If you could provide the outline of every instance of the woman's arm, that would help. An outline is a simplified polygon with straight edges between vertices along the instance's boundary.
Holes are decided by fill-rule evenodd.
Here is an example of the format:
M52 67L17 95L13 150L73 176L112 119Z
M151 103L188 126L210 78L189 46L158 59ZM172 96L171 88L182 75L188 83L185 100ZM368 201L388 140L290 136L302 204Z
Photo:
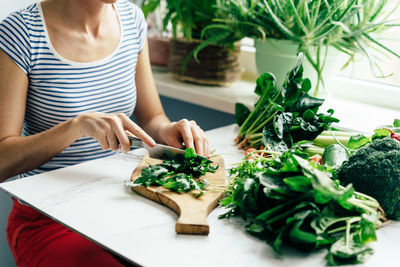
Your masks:
M193 147L199 155L203 155L208 156L210 152L209 142L205 135L203 130L193 121L188 121L187 119L183 119L177 122L170 122L170 121L165 114L158 95L152 74L149 58L147 40L142 51L139 55L136 71L137 103L134 114L139 125L159 142L167 144L176 147L180 147L184 144L188 147Z
M28 78L22 70L0 49L0 145L0 182L15 175L20 174L39 167L69 146L77 139L82 136L87 136L95 138L105 150L109 148L115 150L120 147L123 152L129 151L130 147L128 138L126 136L125 130L132 132L150 145L154 145L154 140L149 136L139 127L123 114L115 114L93 113L80 115L57 125L50 129L34 135L24 137L20 136L24 120L28 87Z
M74 121L68 121L55 127L50 131L27 137L20 137L24 120L26 100L28 87L28 78L25 74L4 52L0 50L0 116L0 181L17 174L22 173L40 166L46 162L66 147L78 137Z

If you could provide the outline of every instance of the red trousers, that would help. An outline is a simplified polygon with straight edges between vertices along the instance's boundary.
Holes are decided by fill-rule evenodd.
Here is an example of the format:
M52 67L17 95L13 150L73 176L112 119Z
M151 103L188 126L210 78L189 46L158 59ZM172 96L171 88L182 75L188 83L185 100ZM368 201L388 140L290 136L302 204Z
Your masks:
M27 206L21 204L15 199L13 208L9 216L7 228L7 239L17 265L21 267L32 267L37 266L50 267L54 266L61 267L76 267L82 266L89 267L93 266L100 267L121 267L126 265L121 260L117 259L114 255L97 245L33 209Z

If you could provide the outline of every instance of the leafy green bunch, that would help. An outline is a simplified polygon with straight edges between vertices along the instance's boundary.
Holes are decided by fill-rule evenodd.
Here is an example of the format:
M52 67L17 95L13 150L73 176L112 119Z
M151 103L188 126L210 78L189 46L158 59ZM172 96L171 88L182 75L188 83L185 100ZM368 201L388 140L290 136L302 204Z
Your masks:
M364 262L374 251L367 244L376 240L375 228L381 225L378 209L379 205L376 200L366 195L356 192L351 185L345 187L341 186L333 169L314 164L307 160L308 156L296 147L282 154L274 152L274 156L267 158L256 153L269 153L269 151L258 151L248 155L243 161L230 171L230 180L227 190L225 199L221 200L220 204L229 208L228 212L220 217L225 218L240 215L249 223L245 228L248 232L269 243L277 253L281 253L281 245L288 245L304 251L311 251L327 248L329 251L326 258L329 265L348 264Z
M252 112L243 104L237 103L235 109L235 114L236 122L240 127L237 138L235 140L239 147L252 147L257 148L261 145L268 149L281 152L286 150L292 146L292 144L302 140L311 140L318 136L322 131L327 129L332 122L339 122L336 118L332 117L333 110L329 110L327 114L318 113L318 108L323 104L324 100L310 96L308 93L311 88L311 81L307 78L303 79L303 68L302 66L303 54L300 52L296 66L288 73L285 81L282 87L277 87L274 75L270 73L265 73L258 77L256 84L255 92L259 97Z
M212 37L216 29L220 30L222 39L217 41L222 43L226 40L239 40L244 37L248 37L263 40L267 38L290 40L298 45L298 51L303 52L318 74L318 83L321 79L321 74L329 47L333 47L349 56L349 62L353 59L355 54L360 53L368 57L373 72L378 66L371 53L375 50L393 55L400 59L400 55L391 50L379 41L374 34L382 32L391 28L400 26L388 18L396 11L400 2L389 12L385 12L388 1L384 0L260 0L217 0L218 13L214 23L205 28L203 34L205 38ZM325 47L325 52L321 51Z
M129 186L143 186L147 187L153 185L158 186L162 186L175 192L187 192L192 190L196 190L200 191L200 195L204 193L204 189L209 185L206 179L200 179L196 181L194 179L206 174L208 172L214 173L219 166L214 167L211 165L212 161L203 157L197 156L192 148L187 148L184 156L178 154L173 158L164 160L162 164L151 165L148 167L143 169L140 177L136 179L133 183L129 183Z

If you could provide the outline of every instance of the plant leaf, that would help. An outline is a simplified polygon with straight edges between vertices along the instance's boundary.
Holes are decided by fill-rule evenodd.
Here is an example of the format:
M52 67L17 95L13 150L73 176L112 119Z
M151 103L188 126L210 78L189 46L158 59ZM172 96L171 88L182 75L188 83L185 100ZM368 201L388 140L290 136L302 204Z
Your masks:
M261 143L264 147L266 149L278 152L283 152L287 150L288 148L287 144L282 140L278 138L273 130L267 127L264 127L263 129Z
M389 129L381 128L383 129L375 129L374 131L374 135L370 138L373 140L383 138L389 136L390 136L391 132Z
M267 97L272 98L276 93L277 92L276 87L276 80L275 76L271 73L263 73L257 78L256 82L255 93L260 96L262 95L266 95Z
M373 249L367 245L363 243L357 242L354 241L354 234L349 235L348 247L346 244L346 236L343 236L336 241L330 248L329 252L327 256L328 264L331 265L356 264L365 262L373 253Z
M249 115L251 113L248 107L243 104L239 103L236 103L235 106L235 121L240 127Z
M322 159L324 164L325 165L333 168L337 168L341 166L343 162L347 160L348 159L348 155L346 150L341 146L337 144L332 144L325 148Z
M353 149L357 149L371 142L370 138L367 137L361 134L360 134L350 137L348 144L348 148Z
M309 191L312 187L311 186L311 180L309 177L303 176L294 176L292 177L288 177L283 179L283 182L287 185L288 185L291 190L298 192L305 192Z
M395 119L393 123L393 126L396 127L400 127L400 119Z

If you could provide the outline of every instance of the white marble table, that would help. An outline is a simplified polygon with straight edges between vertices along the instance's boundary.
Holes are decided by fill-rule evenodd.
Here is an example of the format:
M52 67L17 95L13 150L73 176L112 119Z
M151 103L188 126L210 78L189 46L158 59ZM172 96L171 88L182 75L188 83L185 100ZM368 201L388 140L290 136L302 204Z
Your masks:
M289 266L304 267L325 265L324 255L326 251L306 255L286 248L282 257L277 256L268 245L246 233L243 228L243 222L239 219L219 220L217 216L225 211L219 207L211 213L208 219L210 226L210 234L206 236L177 235L174 228L177 215L169 209L133 193L124 184L144 154L141 149L125 155L118 155L85 163L23 179L0 184L1 188L77 232L127 259L139 265L153 267L208 266L229 267L242 266ZM364 266L399 266L400 256L398 252L400 237L400 223L393 223L378 231L378 242L373 245L376 253ZM232 141L236 131L233 125L209 131L208 135L213 146L224 158L228 167L233 163L239 162L242 157L242 152L237 151Z

